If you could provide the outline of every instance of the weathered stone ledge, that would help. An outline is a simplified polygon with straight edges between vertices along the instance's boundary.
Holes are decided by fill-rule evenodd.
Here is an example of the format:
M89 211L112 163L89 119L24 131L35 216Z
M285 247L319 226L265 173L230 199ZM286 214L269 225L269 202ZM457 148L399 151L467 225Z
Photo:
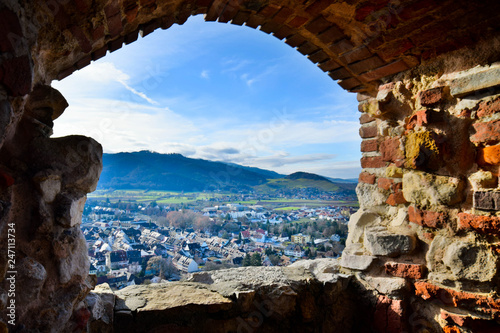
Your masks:
M169 282L146 285L130 286L114 292L106 285L100 285L88 296L87 301L92 317L88 324L88 332L264 332L352 332L355 303L349 295L348 287L351 276L338 273L337 259L322 259L310 261L301 261L288 267L251 267L196 273L186 282Z

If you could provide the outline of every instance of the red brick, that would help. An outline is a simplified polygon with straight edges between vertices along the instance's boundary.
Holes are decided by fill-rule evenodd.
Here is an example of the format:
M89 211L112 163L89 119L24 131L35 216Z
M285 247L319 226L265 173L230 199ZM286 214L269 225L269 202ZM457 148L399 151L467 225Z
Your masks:
M121 33L123 28L122 23L121 16L122 15L118 14L116 15L108 18L107 20L108 32L112 38L116 37L117 36Z
M392 179L384 178L378 178L377 183L378 187L381 188L385 190L390 190L394 182Z
M320 16L315 19L306 25L305 28L310 32L314 34L317 34L326 30L333 24L322 16Z
M9 95L14 97L18 96L22 96L28 94L31 90L32 81L33 75L32 64L29 56L26 55L22 56L4 60L2 65L3 75L2 81Z
M385 63L376 55L369 58L350 64L349 67L355 74L360 74L380 67L384 65Z
M81 49L83 53L88 53L92 50L92 46L90 42L85 34L82 29L78 26L73 25L68 29L72 34L78 42Z
M94 42L99 40L105 37L105 30L103 25L99 25L99 26L95 28L92 32L92 39Z
M461 229L469 230L471 229L481 233L488 234L493 234L497 235L500 234L500 217L490 216L478 216L466 213L458 214L459 219L458 224L458 228Z
M361 143L361 152L368 152L377 151L378 149L378 143L377 139L372 139L370 140L363 140Z
M259 15L251 15L247 21L246 24L246 26L256 29L257 27L261 25L265 22L265 18Z
M285 43L286 43L292 47L296 47L301 45L307 41L308 40L299 34L296 34L286 39Z
M446 223L447 217L445 213L429 211L421 210L411 205L408 209L408 213L409 221L411 222L425 227L438 228L444 227Z
M238 25L242 25L250 18L251 14L251 12L241 11L239 11L233 19L232 18L231 24Z
M329 57L323 50L320 50L308 56L309 60L313 62L314 63L320 63L325 61L330 58Z
M16 14L7 8L0 9L0 52L13 52L20 46L19 42L22 41L23 35L20 23Z
M353 49L354 47L354 45L350 41L346 39L343 39L329 46L329 49L337 55L340 55Z
M437 112L433 110L429 109L422 109L424 110L420 110L415 113L416 119L416 125L421 126L422 126L434 123L438 123L443 122L444 117L442 112Z
M379 168L384 167L386 166L386 162L383 161L381 157L382 156L375 156L371 157L362 157L361 160L361 164L362 168Z
M355 20L359 21L363 21L369 16L373 13L383 8L384 8L388 1L381 2L379 1L373 1L375 2L370 2L365 5L362 6L357 9L355 15Z
M374 184L375 182L376 176L367 172L363 172L361 173L360 173L358 181L361 182L369 184Z
M285 25L286 26L281 26L277 31L273 32L273 35L279 39L281 40L290 36L294 34L295 30Z
M479 103L478 109L477 112L477 116L480 118L492 115L500 111L500 97L496 99L495 100L486 102L484 101Z
M458 291L452 289L444 288L431 284L425 281L418 281L414 283L415 289L415 294L426 300L435 299L445 306L449 306L458 307L462 309L474 311L497 316L500 310L500 299L490 296L468 292Z
M282 7L274 5L271 4L266 6L259 11L259 15L269 18L270 18L276 14L280 9Z
M225 6L227 1L221 0L215 0L209 9L206 15L205 16L205 21L216 21L224 9Z
M75 3L78 10L78 11L82 12L86 12L90 7L90 0L74 0Z
M373 125L365 125L360 127L359 132L361 138L372 138L377 136L378 132L378 128L376 124L371 124Z
M442 86L437 88L429 89L430 90L420 91L417 96L421 106L431 106L442 101L443 99L443 90Z
M273 18L273 22L275 22L279 24L283 24L284 23L294 14L294 10L291 9L287 7L282 7L279 11Z
M359 121L360 119L360 124L363 124L371 122L375 120L375 118L374 118L368 114L366 113L364 113L360 116Z
M308 55L319 50L319 47L308 41L305 43L304 43L297 48L298 51L304 55Z
M342 67L334 60L329 60L325 62L318 65L319 68L325 72L328 72L336 69Z
M405 39L386 44L382 48L377 50L377 54L384 60L388 62L400 56L406 52L414 47L413 43L407 39Z
M404 315L403 300L392 299L384 295L380 295L377 302L374 317L374 326L377 332L394 333L399 333L405 331L406 326L405 325L406 320Z
M500 141L500 123L499 119L494 121L483 123L476 123L472 125L475 131L475 134L471 136L471 141L474 143L482 143L491 144L496 143Z
M314 16L318 14L328 7L332 4L331 0L316 0L309 6L305 9L306 12L311 15Z
M119 49L123 46L124 41L124 37L120 37L114 40L109 42L108 45L108 49L110 53L115 51Z
M405 62L401 60L396 60L398 61L393 62L361 75L360 78L362 81L369 82L388 76L394 74L401 72L409 68L409 67Z
M425 266L420 264L406 263L387 262L385 265L385 270L387 274L392 275L398 277L414 279L424 279L427 270Z
M357 91L354 88L361 86L361 82L356 78L354 77L349 77L351 78L342 79L337 82L343 89L350 91Z
M398 193L393 193L389 195L388 200L387 198L386 203L392 206L396 206L400 204L406 204L408 203L404 197L402 192L396 192Z
M287 24L288 25L291 27L298 28L304 25L308 20L309 19L301 16L296 16L290 20Z
M0 171L0 187L2 188L6 188L11 186L14 185L15 181L13 177L1 170Z
M383 160L386 161L391 162L395 162L404 158L403 152L400 148L400 138L398 137L393 137L395 138L390 138L385 140L381 142L380 147L379 149L382 155Z
M488 165L499 165L500 163L500 145L494 145L496 146L491 146L482 148L478 148L477 153L477 162L478 164L483 166Z
M330 71L328 75L332 78L332 79L337 80L345 79L351 77L351 73L346 69L343 67Z
M454 326L446 325L448 326L443 327L443 333L461 333L460 329Z
M318 37L323 43L328 44L335 42L345 37L344 33L343 33L337 26L333 25L325 31L318 35Z
M361 46L345 53L340 58L344 63L349 64L365 59L371 56L372 56L372 54L368 49L366 46Z

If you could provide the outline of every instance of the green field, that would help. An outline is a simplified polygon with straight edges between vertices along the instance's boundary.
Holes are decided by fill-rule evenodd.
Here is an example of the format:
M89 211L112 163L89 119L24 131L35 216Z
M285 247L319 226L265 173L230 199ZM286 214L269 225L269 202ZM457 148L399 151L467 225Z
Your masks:
M221 201L213 201L210 199L221 198L232 195L228 193L179 192L168 191L148 190L134 190L98 190L88 195L89 200L108 200L112 203L120 202L133 202L146 205L154 200L159 204L163 205L184 204L197 204L201 206L220 205L231 203L240 203L244 205L261 205L268 209L274 209L283 211L296 210L305 207L311 208L327 206L358 206L357 201L335 201L285 199L281 198L257 201L253 200L243 201L239 200L229 201L225 200Z

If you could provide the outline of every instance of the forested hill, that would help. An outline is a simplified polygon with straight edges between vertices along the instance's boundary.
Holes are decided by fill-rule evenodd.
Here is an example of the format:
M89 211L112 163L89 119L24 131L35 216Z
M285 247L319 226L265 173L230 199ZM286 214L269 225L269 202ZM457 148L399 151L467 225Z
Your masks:
M111 154L103 154L103 170L98 185L98 189L147 189L194 192L219 190L230 191L250 190L261 189L267 191L273 189L279 183L283 186L292 186L299 183L311 187L317 187L324 191L335 191L339 186L321 176L303 172L299 172L286 176L272 171L229 163L209 161L208 160L188 158L180 154L163 154L146 151ZM271 183L271 188L265 185Z

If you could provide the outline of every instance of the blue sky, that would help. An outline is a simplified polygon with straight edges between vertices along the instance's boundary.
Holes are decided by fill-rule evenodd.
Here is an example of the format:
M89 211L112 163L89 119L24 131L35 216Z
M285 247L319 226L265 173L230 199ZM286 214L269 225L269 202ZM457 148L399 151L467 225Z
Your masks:
M305 171L338 178L357 178L360 171L359 127L356 96L346 92L304 56L281 41L260 31L249 28L212 22L204 22L201 16L192 17L182 26L175 25L167 30L159 30L110 54L66 78L51 84L66 97L70 106L55 123L54 136L77 134L91 136L102 144L106 152L149 150L165 153L177 152L189 157L231 162L268 169L287 174L298 171Z

